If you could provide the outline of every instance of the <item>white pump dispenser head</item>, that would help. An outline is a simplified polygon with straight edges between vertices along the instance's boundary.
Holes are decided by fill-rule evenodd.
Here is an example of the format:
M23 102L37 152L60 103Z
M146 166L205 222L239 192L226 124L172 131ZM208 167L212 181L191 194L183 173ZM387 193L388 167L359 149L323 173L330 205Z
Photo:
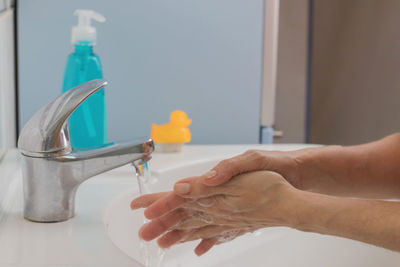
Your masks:
M78 25L73 27L72 30L71 40L72 44L76 44L80 42L86 42L91 45L96 45L96 28L91 26L91 18L99 22L104 22L106 21L105 17L98 13L92 10L77 9L74 13L75 16L78 16Z

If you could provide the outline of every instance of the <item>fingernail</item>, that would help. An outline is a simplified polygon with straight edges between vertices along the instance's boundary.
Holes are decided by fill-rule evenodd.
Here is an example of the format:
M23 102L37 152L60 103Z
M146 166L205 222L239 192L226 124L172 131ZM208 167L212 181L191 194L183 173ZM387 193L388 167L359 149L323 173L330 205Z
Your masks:
M210 179L216 176L217 172L214 170L212 170L210 171L205 174L204 175L206 179Z
M189 183L179 183L175 185L175 189L176 193L181 194L188 194L190 191L190 187L191 187Z

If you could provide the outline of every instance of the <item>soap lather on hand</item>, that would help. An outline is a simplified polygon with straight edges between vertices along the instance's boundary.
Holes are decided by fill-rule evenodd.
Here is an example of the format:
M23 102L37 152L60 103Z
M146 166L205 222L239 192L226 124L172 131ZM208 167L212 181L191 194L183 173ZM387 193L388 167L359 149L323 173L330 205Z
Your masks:
M151 135L153 139L156 144L156 149L160 152L178 152L182 150L184 143L190 142L191 138L191 133L188 127L191 124L192 120L188 118L187 114L183 111L179 110L174 110L170 115L170 122L165 124L161 125L152 124L152 128Z

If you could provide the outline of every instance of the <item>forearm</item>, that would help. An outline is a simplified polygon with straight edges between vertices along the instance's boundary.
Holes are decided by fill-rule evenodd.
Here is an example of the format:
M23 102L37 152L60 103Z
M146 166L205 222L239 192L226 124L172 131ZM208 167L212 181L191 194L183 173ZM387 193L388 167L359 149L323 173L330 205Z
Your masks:
M375 200L352 199L329 196L315 193L304 192L301 198L298 202L299 206L297 209L297 225L295 229L343 237L371 244L400 252L400 203L387 201Z
M296 152L295 156L299 166L297 172L300 177L301 185L301 189L333 195L339 195L378 198L395 198L400 196L400 134L395 134L378 141L362 145L345 147L339 146L329 146L318 148L301 150Z

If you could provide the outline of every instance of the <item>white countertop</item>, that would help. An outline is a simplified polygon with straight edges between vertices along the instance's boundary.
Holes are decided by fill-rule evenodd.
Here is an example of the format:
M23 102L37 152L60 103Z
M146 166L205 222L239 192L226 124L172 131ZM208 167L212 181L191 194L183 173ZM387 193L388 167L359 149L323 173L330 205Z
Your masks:
M22 214L23 207L22 182L19 164L19 154L17 150L9 150L0 165L0 266L77 266L141 266L138 262L128 257L112 244L106 233L102 218L106 206L116 196L130 188L137 187L135 176L132 166L127 165L92 178L82 184L78 190L76 197L76 216L69 221L58 223L36 223L25 220ZM171 168L192 163L206 159L213 160L218 160L238 154L250 149L281 150L293 150L306 147L306 145L221 145L185 146L182 153L168 154L154 153L150 164L153 175L167 171Z

